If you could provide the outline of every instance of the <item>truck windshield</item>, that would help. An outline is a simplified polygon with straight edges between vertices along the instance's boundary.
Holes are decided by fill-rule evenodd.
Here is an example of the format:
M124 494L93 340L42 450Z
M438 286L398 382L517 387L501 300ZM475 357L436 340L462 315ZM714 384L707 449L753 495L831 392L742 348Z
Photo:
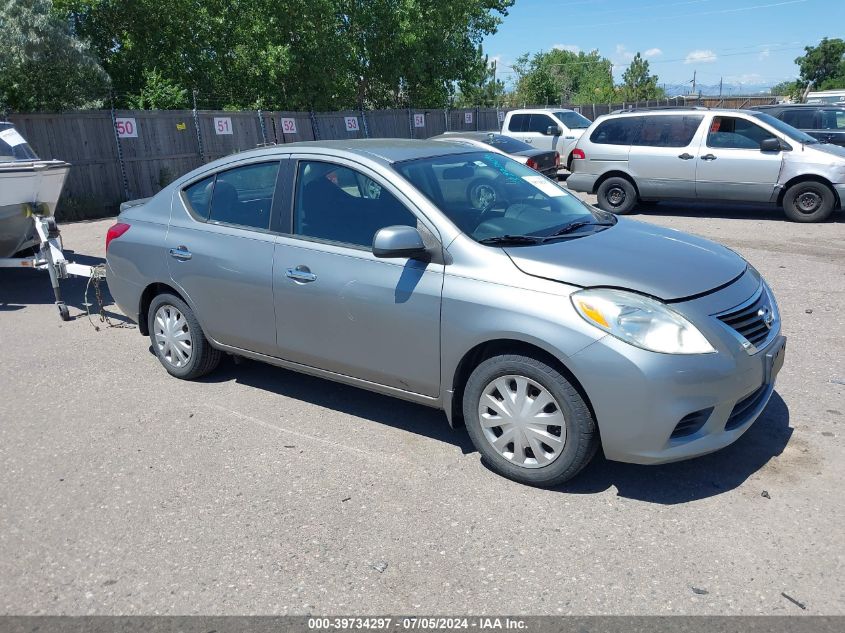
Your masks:
M794 141L804 144L815 144L820 142L817 139L772 116L762 112L757 112L753 116L766 123Z
M606 227L613 223L612 217L605 217L603 212L593 210L556 183L530 168L501 154L481 151L477 152L444 155L395 163L394 168L434 204L462 231L479 242L498 245L507 241L513 245L528 245L540 242L558 233L567 238L580 236L590 231L590 227ZM566 227L576 226L585 230L559 232Z
M25 140L14 128L11 123L4 122L0 122L0 162L28 161L37 159L37 157Z
M570 129L586 129L591 125L591 121L579 113L572 111L558 111L554 113L556 117Z

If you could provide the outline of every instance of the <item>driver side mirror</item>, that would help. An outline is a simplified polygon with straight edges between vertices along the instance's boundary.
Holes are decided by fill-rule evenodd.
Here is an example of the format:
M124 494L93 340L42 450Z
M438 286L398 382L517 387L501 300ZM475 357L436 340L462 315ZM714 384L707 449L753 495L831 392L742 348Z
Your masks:
M557 136L562 134L562 130L560 126L554 125L549 125L546 131L546 135L553 136Z
M373 240L372 251L376 258L413 258L422 259L428 256L426 247L418 230L414 227L402 225L384 227L376 233Z
M763 140L760 145L760 150L763 152L780 152L782 148L779 139L772 137Z

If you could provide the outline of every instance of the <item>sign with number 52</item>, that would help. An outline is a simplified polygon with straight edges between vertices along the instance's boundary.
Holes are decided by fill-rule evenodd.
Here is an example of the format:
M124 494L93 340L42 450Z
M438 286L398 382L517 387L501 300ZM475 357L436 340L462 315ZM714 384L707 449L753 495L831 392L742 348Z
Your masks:
M297 134L296 120L292 118L281 118L282 130L283 134Z
M345 117L345 124L347 132L355 132L359 131L358 117Z
M138 138L138 130L135 118L127 118L115 117L115 128L119 138Z
M214 117L214 125L215 131L217 135L233 135L231 117Z

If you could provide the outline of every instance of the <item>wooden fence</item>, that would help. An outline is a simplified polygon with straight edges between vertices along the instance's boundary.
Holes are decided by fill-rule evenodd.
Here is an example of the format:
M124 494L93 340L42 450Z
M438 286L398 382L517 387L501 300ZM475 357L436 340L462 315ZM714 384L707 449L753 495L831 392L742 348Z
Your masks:
M57 114L13 114L9 117L40 157L63 159L72 165L57 213L60 220L84 219L113 214L123 200L152 196L174 179L207 162L226 155L268 144L281 144L299 141L359 138L427 138L449 131L498 130L507 109L473 108L469 109L419 109L325 112L237 111L82 111ZM719 105L719 100L705 96L701 101L672 99L636 104L592 104L571 107L591 119L614 110L637 106L676 105ZM743 107L774 102L770 97L732 97L721 101L722 107Z

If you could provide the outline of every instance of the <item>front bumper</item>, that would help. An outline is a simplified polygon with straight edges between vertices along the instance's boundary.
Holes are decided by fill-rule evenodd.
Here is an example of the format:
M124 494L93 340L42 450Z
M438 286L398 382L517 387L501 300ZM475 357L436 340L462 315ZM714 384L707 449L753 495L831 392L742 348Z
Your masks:
M701 319L696 317L695 322L716 348L716 353L697 355L667 355L639 349L611 336L602 338L570 358L573 370L589 396L595 412L605 456L611 460L644 464L656 464L682 460L716 451L734 442L751 426L764 410L772 394L785 343L778 322L763 346L753 354L747 353L721 323L707 323L705 327L700 327ZM713 296L686 303L686 315L703 310L713 322L712 315L733 306L721 304ZM697 420L694 432L673 437L683 420ZM778 359L773 356L779 349L782 353Z

